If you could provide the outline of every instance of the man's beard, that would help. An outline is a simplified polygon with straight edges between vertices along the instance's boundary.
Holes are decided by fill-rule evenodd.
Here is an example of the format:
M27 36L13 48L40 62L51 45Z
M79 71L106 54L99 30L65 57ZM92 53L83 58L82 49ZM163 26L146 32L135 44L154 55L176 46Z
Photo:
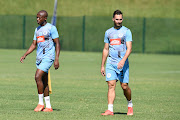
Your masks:
M122 23L118 24L115 24L114 22L115 27L119 27L118 28L122 27Z

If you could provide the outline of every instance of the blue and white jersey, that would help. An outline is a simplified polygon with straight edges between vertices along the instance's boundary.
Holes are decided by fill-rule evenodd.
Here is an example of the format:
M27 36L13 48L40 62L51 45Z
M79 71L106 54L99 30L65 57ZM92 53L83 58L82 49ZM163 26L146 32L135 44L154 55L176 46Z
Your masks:
M55 42L54 44L53 39L57 38L59 37L56 27L49 23L45 23L47 24L44 26L38 26L35 30L33 41L34 40L38 41L37 42L37 54L36 59L37 61L41 61L42 59L46 58L54 60L55 58Z
M117 65L122 58L123 58L125 54L127 49L126 44L126 42L131 41L132 41L132 35L130 30L124 26L123 25L120 29L116 29L113 27L109 29L105 32L104 42L109 44L109 55L107 59L107 63L114 64L116 64ZM125 60L128 61L128 60L129 59Z

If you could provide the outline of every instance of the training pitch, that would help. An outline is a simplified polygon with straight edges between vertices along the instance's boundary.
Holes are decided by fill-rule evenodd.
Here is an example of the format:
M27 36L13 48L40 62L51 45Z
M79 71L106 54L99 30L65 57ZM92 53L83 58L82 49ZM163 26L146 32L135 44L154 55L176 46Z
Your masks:
M51 113L35 112L32 110L37 106L38 102L37 90L34 78L36 68L35 61L36 52L34 52L25 58L23 65L19 61L20 57L24 54L26 50L0 49L1 56L0 63L0 89L1 93L0 100L0 120L47 120L45 119L53 120L115 120L119 119L124 120L178 120L180 116L180 55L145 54L140 54L132 53L129 58L130 64L130 81L129 86L131 87L134 112L134 116L127 116L127 102L125 98L118 82L116 88L116 97L114 105L114 116L101 116L100 114L107 109L107 85L104 77L101 76L100 71L102 53L84 52L73 52L61 51L60 56L60 68L56 71L52 65L51 69L52 91L53 94L50 95L52 108L55 110Z

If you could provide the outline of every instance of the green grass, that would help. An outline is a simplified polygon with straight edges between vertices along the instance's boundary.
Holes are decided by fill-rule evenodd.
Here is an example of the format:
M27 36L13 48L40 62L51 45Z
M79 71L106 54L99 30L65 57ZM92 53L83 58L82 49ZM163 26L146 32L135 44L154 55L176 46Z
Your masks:
M77 1L71 0L58 0L58 8L57 12L58 16L81 16L85 15L90 16L112 16L112 12L116 9L120 9L123 11L125 16L134 17L148 17L175 18L180 18L180 14L179 13L180 9L179 4L180 6L180 1L178 0L170 0L172 1L166 0L75 0ZM54 0L14 0L16 1L8 0L1 0L0 3L1 5L0 10L0 14L7 15L7 14L26 15L36 15L37 11L44 9L48 11L50 16L51 15L53 14Z
M51 70L51 74L53 94L51 94L51 103L54 110L52 113L35 112L32 110L36 107L38 100L36 85L34 80L34 76L36 68L35 63L35 51L27 57L23 65L19 61L20 57L24 54L25 50L10 50L0 49L1 56L0 63L0 89L1 93L0 102L0 118L3 120L17 120L24 119L28 120L37 119L42 120L46 119L57 120L86 120L84 119L93 120L115 120L119 119L134 120L178 120L180 117L180 95L179 97L180 89L180 57L179 55L141 54L131 54L130 59L130 82L129 84L132 90L132 96L134 107L134 116L127 116L124 114L116 114L113 116L101 116L100 114L107 109L107 85L104 78L100 74L101 53L83 52L72 52L62 51L60 57L60 68L56 72L52 66ZM114 105L114 112L119 113L127 113L127 103L124 97L121 89L119 85L116 86L116 97Z

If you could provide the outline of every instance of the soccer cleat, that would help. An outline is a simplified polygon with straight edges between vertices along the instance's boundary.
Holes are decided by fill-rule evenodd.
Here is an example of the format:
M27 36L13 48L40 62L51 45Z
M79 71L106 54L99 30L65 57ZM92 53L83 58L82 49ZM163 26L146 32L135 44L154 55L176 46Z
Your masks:
M51 108L46 108L42 111L45 112L52 112L54 110Z
M133 107L128 107L128 111L127 115L133 115Z
M114 113L109 110L106 110L105 113L100 114L102 115L114 115Z
M44 105L42 105L38 104L36 108L33 110L36 112L42 111L44 109Z

